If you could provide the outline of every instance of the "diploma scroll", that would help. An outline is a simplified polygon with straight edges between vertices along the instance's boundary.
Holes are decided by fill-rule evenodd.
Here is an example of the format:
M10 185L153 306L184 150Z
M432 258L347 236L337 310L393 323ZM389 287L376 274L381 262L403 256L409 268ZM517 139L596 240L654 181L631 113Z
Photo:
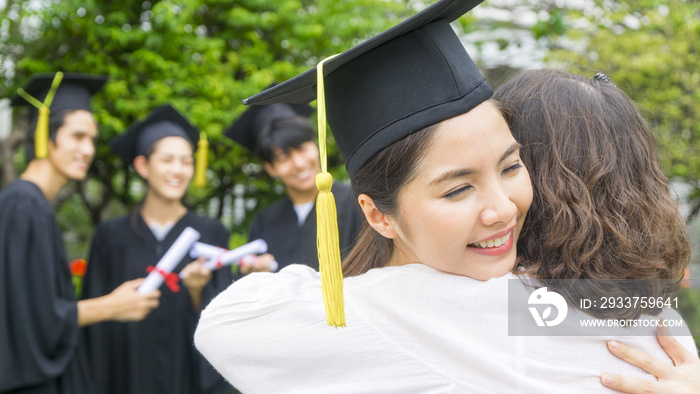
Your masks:
M239 266L243 266L252 264L255 265L260 258L259 256L255 255L248 255L241 257L237 263ZM273 260L270 264L270 271L275 273L278 269L278 264L277 262Z
M165 280L165 276L173 271L190 249L193 244L200 238L200 233L192 228L187 226L157 264L154 270L150 272L142 284L137 290L138 293L143 294L148 293L159 288Z
M223 266L235 264L240 265L253 264L257 261L254 255L267 253L267 244L263 239L259 239L232 250L228 250L199 242L194 243L190 251L190 256L194 258L201 257L208 258L204 265L207 269L212 270L219 268ZM274 261L271 267L271 271L276 271L278 264Z
M228 251L227 249L220 247L200 242L195 242L191 247L189 252L191 257L194 259L201 257L209 259L216 257Z

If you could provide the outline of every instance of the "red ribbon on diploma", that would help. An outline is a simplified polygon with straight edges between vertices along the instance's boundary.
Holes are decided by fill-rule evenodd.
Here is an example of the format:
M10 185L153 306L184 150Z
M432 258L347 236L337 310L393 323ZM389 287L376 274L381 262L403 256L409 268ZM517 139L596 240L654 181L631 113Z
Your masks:
M228 252L228 250L222 248L222 252L217 256L216 264L216 268L219 268L223 266L221 259L222 256Z
M162 270L154 266L149 265L147 268L147 273L154 271L163 276L165 283L171 291L175 293L180 290L180 286L178 285L179 279L178 275L173 273L169 273Z

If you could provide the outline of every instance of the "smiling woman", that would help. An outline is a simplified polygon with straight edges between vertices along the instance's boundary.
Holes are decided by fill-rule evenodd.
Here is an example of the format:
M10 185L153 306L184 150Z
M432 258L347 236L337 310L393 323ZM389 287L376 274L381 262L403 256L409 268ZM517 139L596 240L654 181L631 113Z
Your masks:
M515 297L527 301L530 291L512 271L516 265L516 244L534 193L520 155L520 148L492 96L493 92L473 63L449 23L470 9L479 1L441 0L395 27L321 63L318 67L246 100L248 104L303 103L318 98L320 147L322 153L325 112L352 182L353 190L367 222L344 266L345 278L331 277L332 264L321 265L320 272L295 264L275 273L255 273L229 286L202 312L194 343L218 371L243 392L357 393L558 392L591 392L605 389L598 378L607 370L649 380L652 376L615 358L605 347L604 339L588 336L555 337L509 335L509 283L515 283ZM658 357L665 357L650 329L625 339ZM327 229L328 239L319 239L319 259L335 254L332 225L323 230L319 220L319 233ZM321 172L316 181L322 197L329 187L330 176ZM318 215L332 215L332 208Z
M181 201L195 172L193 155L200 136L196 128L171 106L165 105L156 109L143 121L133 125L110 144L118 154L133 164L136 171L147 182L148 190L144 200L133 209L130 215L101 223L95 233L84 283L83 297L98 296L110 291L120 280L144 276L149 265L155 265L187 226L192 227L202 235L199 241L227 248L228 234L218 220L197 215L187 210ZM145 320L134 325L100 324L86 330L90 361L96 382L96 392L137 393L228 393L231 387L212 371L191 344L194 324L201 309L213 296L229 285L232 279L230 271L223 269L211 272L202 266L201 261L191 262L185 257L174 270L180 271L187 292L164 290L159 307ZM171 379L160 379L169 375Z
M166 204L171 204L175 202L179 202L184 195L194 172L193 146L188 140L177 136L171 136L163 138L152 144L150 149L142 155L137 156L133 161L134 167L139 175L147 181L150 193L157 199Z
M370 192L381 185L368 185L362 174L386 166L382 159L394 156L391 151L402 147L391 146L366 164L366 170L358 172L353 189L372 229L366 231L364 236L378 235L392 240L389 263L378 261L378 266L423 263L441 271L484 280L503 275L511 271L515 263L516 251L514 246L532 198L532 191L527 171L522 165L518 153L518 146L494 101L486 101L467 113L445 121L413 139L420 157L409 160L416 165L397 167L401 171L409 171L404 177L411 180L399 188L391 189L378 208ZM354 255L345 261L345 271L352 271L354 265L363 265L364 256ZM381 182L375 176L366 179ZM367 271L366 265L359 272ZM489 144L478 143L488 140Z

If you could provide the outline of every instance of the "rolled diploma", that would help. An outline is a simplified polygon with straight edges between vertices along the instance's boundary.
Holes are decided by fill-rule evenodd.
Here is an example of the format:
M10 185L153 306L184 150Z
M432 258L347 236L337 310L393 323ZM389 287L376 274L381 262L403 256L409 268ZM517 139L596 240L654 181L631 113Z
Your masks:
M204 264L204 267L210 270L214 270L220 266L230 265L238 262L238 260L245 256L253 254L261 254L267 252L267 245L265 241L261 239L256 240L235 249L227 251L220 255L210 257Z
M260 257L254 254L250 254L242 257L236 262L235 261L231 263L227 264L228 265L236 264L240 266L243 266L251 264L256 264ZM276 272L278 268L278 263L273 260L270 264L270 272ZM217 266L216 262L216 258L211 258L211 264L213 264L216 270L217 269L224 265L222 264ZM180 278L185 278L182 272L179 274ZM226 249L221 249L224 251Z
M248 256L243 256L238 262L239 266L243 266L251 264L256 264L259 259L259 256L255 255L246 255ZM270 271L272 272L276 272L278 268L278 264L275 260L270 263Z
M163 256L157 264L156 269L150 272L142 284L137 290L138 293L143 294L148 293L159 288L164 283L164 278L157 270L167 273L171 273L172 271L187 253L191 247L200 237L200 233L192 228L187 226L173 244Z
M207 259L211 259L221 255L223 253L229 250L220 247L200 242L195 242L192 246L190 250L190 257L195 259L200 257L204 257Z
M192 248L190 252L190 257L204 257L208 260L204 263L204 267L210 270L213 270L222 266L238 263L238 260L245 256L257 254L261 254L267 252L267 244L263 239L258 239L235 249L227 251L221 248L197 242Z

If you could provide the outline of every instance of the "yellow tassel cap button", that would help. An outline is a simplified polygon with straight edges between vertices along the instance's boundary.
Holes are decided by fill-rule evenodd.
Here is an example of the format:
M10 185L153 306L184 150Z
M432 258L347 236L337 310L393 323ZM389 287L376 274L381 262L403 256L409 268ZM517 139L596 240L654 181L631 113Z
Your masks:
M333 179L331 174L327 172L324 172L316 174L315 181L317 187L319 191L324 192L329 192L331 189L333 183Z

